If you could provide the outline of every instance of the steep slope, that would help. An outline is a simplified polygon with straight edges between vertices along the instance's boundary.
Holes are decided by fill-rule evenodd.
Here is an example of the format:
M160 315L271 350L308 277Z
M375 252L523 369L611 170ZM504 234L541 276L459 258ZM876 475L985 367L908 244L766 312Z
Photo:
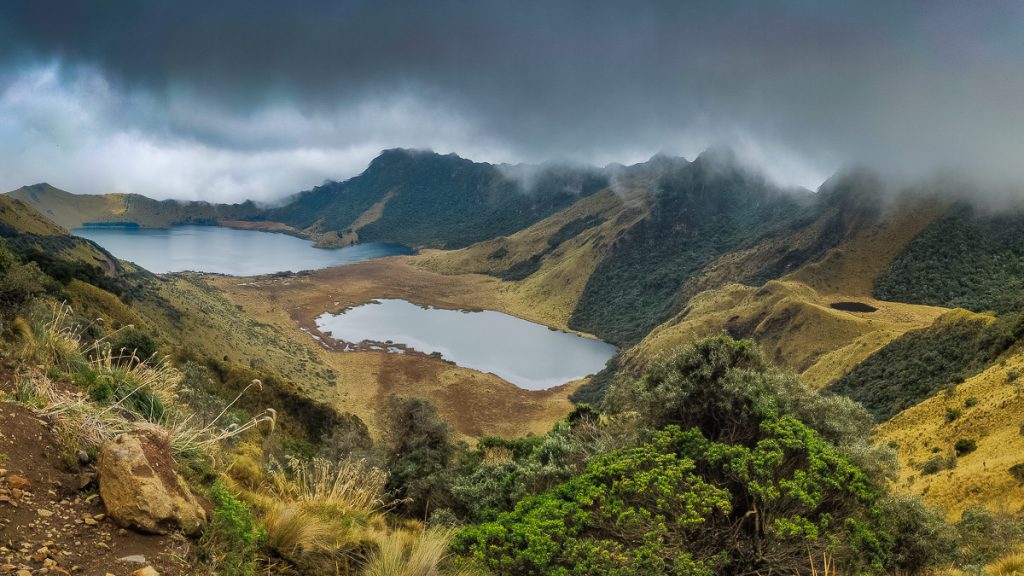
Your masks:
M594 333L617 344L634 343L654 326L671 315L680 288L718 258L730 252L748 247L765 238L813 216L813 196L805 190L785 190L772 186L764 178L741 167L728 154L706 153L694 161L654 159L641 169L649 174L649 213L616 237L609 251L590 277L570 321L572 328Z
M607 254L609 247L618 235L646 214L645 194L626 195L607 189L580 201L524 230L457 250L444 251L428 250L412 260L417 266L448 275L461 274L487 274L504 280L501 290L545 315L547 322L566 327L593 270Z
M71 229L88 224L119 223L133 223L142 227L161 228L182 224L215 224L222 220L238 220L250 218L258 212L257 206L251 202L231 205L221 205L202 202L178 202L173 200L157 201L138 194L123 194L87 195L73 194L43 183L23 187L6 194L11 197L28 203L59 225Z
M901 468L895 486L901 492L920 495L943 507L954 518L971 505L980 504L991 510L1016 514L1024 511L1024 484L1010 472L1011 467L1024 464L1024 396L1017 376L1024 368L1024 356L1018 347L999 361L994 363L982 372L957 385L954 392L937 394L901 412L877 428L876 438L879 443L895 445ZM974 441L974 449L966 442L961 443L961 454L957 456L956 445L958 441ZM958 415L950 420L950 414Z
M1020 316L995 317L988 314L977 314L961 309L948 312L931 326L905 334L877 352L829 387L832 392L848 396L861 403L881 422L901 411L915 405L935 393L956 385L973 374L983 369L1024 335L1024 323Z
M0 195L0 237L25 260L35 262L42 270L55 279L66 284L77 278L84 279L114 291L122 291L127 289L126 283L122 281L125 273L132 271L93 242L71 235L27 203L5 195Z
M873 294L880 298L951 307L961 307L980 312L990 310L1001 312L1020 309L1024 304L1021 295L1024 289L1024 212L1014 210L999 212L982 211L964 203L959 203L919 234L877 279Z
M708 336L725 333L735 338L749 338L758 342L774 362L803 375L808 384L819 387L841 376L850 364L855 364L888 342L909 330L929 325L942 313L944 309L886 302L865 298L825 296L798 282L781 280L769 282L759 288L735 284L704 292L693 298L682 312L656 328L640 342L622 353L621 367L636 374L653 359ZM866 305L865 311L842 310L835 307L852 301Z
M596 169L559 166L505 167L473 162L452 154L440 155L432 152L395 149L382 152L362 174L343 182L332 182L297 195L282 207L269 211L260 218L284 223L307 232L320 240L321 245L341 245L358 240L387 240L418 247L457 248L518 231L605 187L608 179Z

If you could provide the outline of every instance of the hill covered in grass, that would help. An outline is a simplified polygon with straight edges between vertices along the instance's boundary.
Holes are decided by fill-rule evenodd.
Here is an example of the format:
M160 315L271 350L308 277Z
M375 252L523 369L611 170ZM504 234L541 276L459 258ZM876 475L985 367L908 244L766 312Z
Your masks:
M417 247L458 248L518 231L607 186L607 178L599 169L565 166L504 167L470 161L452 154L442 155L426 151L395 149L382 152L362 174L342 182L332 182L294 196L282 207L268 211L261 218L281 222L316 235L323 244L349 243L354 241L387 240Z
M201 202L181 202L173 200L158 201L139 194L112 193L101 195L74 194L42 183L23 187L7 193L6 195L30 204L51 220L64 228L71 229L88 224L109 224L130 223L149 228L164 228L176 225L193 224L216 224L221 221L243 220L257 214L259 209L253 202L230 205Z

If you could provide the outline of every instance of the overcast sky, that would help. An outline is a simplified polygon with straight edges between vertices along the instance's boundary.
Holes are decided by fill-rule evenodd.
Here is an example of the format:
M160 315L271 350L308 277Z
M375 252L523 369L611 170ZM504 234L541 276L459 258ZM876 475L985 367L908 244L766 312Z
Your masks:
M77 193L136 192L160 198L269 201L328 180L357 175L382 148L427 148L493 162L577 161L598 164L639 162L658 152L692 157L710 145L729 145L781 183L814 187L842 165L865 165L893 176L916 177L941 171L1002 183L1024 182L1024 2L779 1L709 2L495 1L150 1L6 0L0 7L0 189L44 181Z

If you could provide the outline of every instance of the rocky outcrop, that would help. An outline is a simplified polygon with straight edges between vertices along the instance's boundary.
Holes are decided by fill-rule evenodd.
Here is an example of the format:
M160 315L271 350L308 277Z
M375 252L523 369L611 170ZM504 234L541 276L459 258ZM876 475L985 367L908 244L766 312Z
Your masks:
M146 532L162 534L179 529L187 534L197 533L206 521L206 513L182 478L175 471L168 438L162 431L147 429L122 434L102 446L97 465L97 470L100 494L110 517L121 526L134 528Z

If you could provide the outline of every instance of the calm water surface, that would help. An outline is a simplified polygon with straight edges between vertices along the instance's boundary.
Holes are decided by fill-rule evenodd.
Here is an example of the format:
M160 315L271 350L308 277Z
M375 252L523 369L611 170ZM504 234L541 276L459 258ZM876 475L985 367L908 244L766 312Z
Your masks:
M73 234L92 240L119 258L133 262L152 272L159 273L190 271L218 273L242 276L317 269L391 255L413 253L410 249L402 245L386 243L368 243L337 249L314 248L311 241L283 234L212 226L198 226L190 225L161 229L148 229L129 227L90 227L74 229Z
M461 366L495 374L520 387L534 390L550 388L600 371L617 350L611 344L555 330L505 314L493 311L472 312L421 307L403 300L388 299L352 308L340 314L323 313L316 321L319 330L338 340L354 343L367 341L400 343L423 353L437 353Z

